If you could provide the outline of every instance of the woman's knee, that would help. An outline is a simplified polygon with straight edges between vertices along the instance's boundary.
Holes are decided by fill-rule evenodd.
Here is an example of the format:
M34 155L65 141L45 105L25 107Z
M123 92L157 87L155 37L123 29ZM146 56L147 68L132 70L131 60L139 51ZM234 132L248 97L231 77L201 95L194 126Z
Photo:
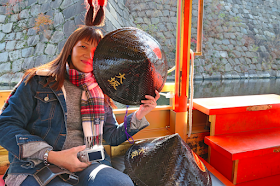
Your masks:
M87 186L85 185L92 186L98 185L111 186L134 186L133 182L132 181L129 176L111 167L104 165L100 164L97 166L91 166L95 168L90 171L86 170L82 171L84 173L79 174L80 180L80 185Z

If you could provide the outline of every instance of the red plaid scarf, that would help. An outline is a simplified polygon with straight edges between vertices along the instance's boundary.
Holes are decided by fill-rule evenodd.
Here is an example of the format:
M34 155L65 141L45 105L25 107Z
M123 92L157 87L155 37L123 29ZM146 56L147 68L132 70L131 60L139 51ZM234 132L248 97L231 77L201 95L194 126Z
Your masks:
M83 73L78 71L74 69L69 69L67 66L67 72L70 82L83 90L82 94L81 103L81 111L82 123L85 139L85 143L88 148L92 147L94 145L102 145L103 124L104 122L104 95L101 89L98 85L92 72L88 73Z

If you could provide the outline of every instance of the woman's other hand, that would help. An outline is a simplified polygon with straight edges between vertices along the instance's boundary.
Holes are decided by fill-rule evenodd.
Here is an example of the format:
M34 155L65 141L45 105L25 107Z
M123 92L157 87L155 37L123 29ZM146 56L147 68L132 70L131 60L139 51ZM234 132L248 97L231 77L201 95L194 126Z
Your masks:
M49 154L48 158L48 162L64 168L70 171L71 172L79 172L83 170L88 167L91 163L90 162L86 163L80 161L77 157L77 153L85 149L87 147L84 145L82 146L74 147L72 148L60 151L50 151Z
M154 99L154 97L149 95L145 95L145 98L148 100L141 100L141 104L139 109L136 114L136 118L139 120L140 120L147 114L157 106L157 105L156 101L158 100L160 96L158 91L156 89L155 91L156 95Z

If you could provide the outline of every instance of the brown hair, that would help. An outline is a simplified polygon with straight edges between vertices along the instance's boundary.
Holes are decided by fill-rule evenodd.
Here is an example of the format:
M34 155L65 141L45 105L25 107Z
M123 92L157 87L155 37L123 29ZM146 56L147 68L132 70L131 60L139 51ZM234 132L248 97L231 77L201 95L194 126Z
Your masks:
M25 83L28 83L32 77L36 76L36 71L46 69L50 70L50 77L45 85L46 87L49 83L54 82L54 84L50 87L58 90L62 88L65 78L66 67L66 63L70 64L71 60L71 56L72 50L78 41L85 39L91 43L95 42L98 44L103 37L102 33L99 29L95 29L90 26L96 26L102 24L104 21L104 16L105 18L103 6L100 6L99 10L95 18L95 21L92 22L93 16L93 10L90 9L95 7L91 5L86 14L85 21L86 25L79 28L72 33L67 40L63 48L57 58L50 62L46 64L42 65L38 67L35 67L26 71L22 79L26 78ZM108 96L104 94L105 98L104 101L114 108L117 108L113 102Z
M25 81L26 84L32 77L36 75L36 71L44 69L46 69L50 70L51 79L50 77L46 85L47 85L51 82L56 80L56 81L52 86L52 88L59 89L62 87L65 77L66 67L66 63L72 62L70 57L73 48L78 41L85 39L92 43L93 42L97 42L97 45L103 37L102 32L98 29L94 29L88 26L83 26L74 31L69 37L64 45L64 46L57 58L50 62L46 64L27 70L25 74L24 73L24 78L27 77Z

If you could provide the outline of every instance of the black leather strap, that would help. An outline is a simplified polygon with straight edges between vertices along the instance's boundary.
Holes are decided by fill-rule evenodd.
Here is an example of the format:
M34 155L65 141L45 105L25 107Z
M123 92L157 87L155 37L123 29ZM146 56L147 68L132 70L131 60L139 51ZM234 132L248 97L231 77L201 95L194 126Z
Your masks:
M59 177L66 182L71 184L73 185L78 183L79 181L79 177L69 171L56 166L57 165L50 165L44 167L38 171L33 175L35 179L36 179L40 186L44 186L46 185L53 179L57 176L61 176Z

